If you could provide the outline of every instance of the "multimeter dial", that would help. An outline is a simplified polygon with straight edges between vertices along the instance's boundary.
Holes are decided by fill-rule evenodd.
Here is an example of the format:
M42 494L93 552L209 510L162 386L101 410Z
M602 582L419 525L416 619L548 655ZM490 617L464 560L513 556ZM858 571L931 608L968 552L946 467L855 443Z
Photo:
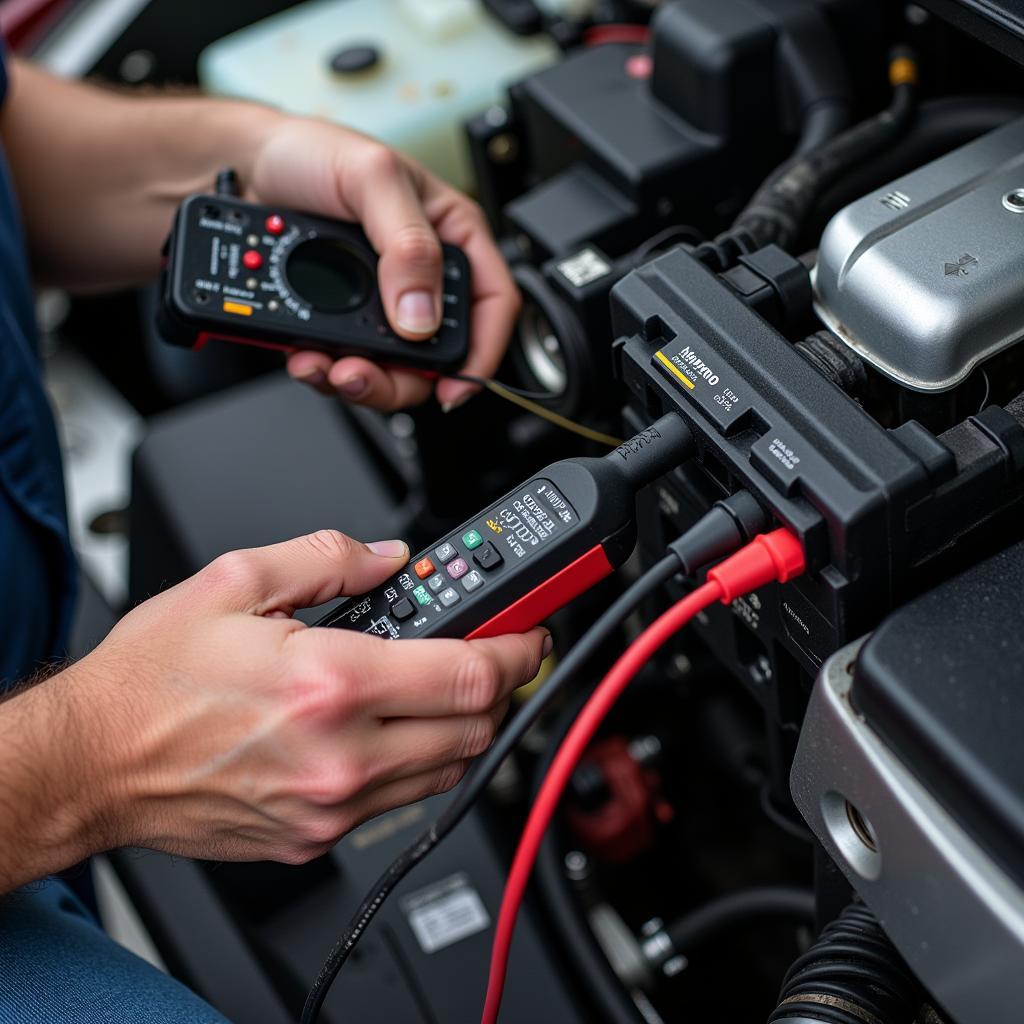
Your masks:
M283 238L271 252L270 273L286 303L305 304L324 313L346 313L358 308L366 302L373 286L373 281L365 262L351 246L335 238L324 238L311 231L305 237Z
M443 245L442 323L434 338L414 342L396 336L388 323L377 287L377 254L358 225L287 210L259 206L231 196L196 195L187 199L179 210L168 245L159 316L160 329L167 341L195 348L212 339L290 350L317 349L334 356L363 355L383 363L407 366L425 371L444 372L460 367L467 357L470 286L468 260L458 247Z
M291 315L304 322L309 322L315 314L336 315L350 313L365 307L374 297L376 285L373 269L376 263L376 255L367 241L363 247L358 239L325 235L315 229L303 230L293 226L271 245L267 259L266 279L262 284L280 305L278 310L285 317Z

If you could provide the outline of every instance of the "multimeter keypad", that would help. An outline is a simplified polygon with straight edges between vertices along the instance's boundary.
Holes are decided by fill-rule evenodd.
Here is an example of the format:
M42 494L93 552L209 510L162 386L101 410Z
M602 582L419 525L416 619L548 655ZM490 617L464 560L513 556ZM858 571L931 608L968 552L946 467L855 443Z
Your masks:
M488 541L475 550L472 556L474 562L482 569L489 571L494 569L501 565L504 560L502 556L493 543Z
M484 585L484 579L480 572L476 570L472 570L461 581L464 589L467 593L471 593L480 587Z
M373 593L353 599L339 610L337 623L391 639L418 636L450 616L466 613L482 594L491 599L508 575L579 523L575 512L561 493L548 479L534 479L480 516L473 524L461 526L458 531L415 556L412 562Z
M451 543L447 542L435 548L434 554L442 564L446 564L456 557L458 551Z
M447 571L452 580L456 580L465 575L469 570L469 566L464 558L459 557L452 560L447 566Z

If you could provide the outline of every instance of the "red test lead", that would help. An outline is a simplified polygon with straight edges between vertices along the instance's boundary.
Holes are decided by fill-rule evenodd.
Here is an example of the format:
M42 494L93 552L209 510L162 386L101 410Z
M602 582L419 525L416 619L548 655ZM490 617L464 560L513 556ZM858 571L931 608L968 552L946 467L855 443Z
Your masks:
M525 826L508 879L496 927L486 1000L480 1024L497 1024L514 925L543 836L578 763L597 730L626 687L660 647L700 612L719 600L725 604L770 582L785 582L803 573L806 564L800 543L786 528L755 536L748 544L707 573L707 582L669 608L624 652L590 697L563 742L540 789Z
M311 988L301 1015L302 1024L314 1024L335 978L391 892L455 828L484 793L486 786L542 713L631 613L677 573L689 576L758 537L766 524L765 512L753 497L742 490L719 502L685 532L670 543L666 554L647 570L604 610L476 765L439 818L395 858L365 896L341 937L331 950ZM587 541L579 549L587 552L579 558L575 542L566 549L563 537L555 563L577 558L542 585L510 604L499 599L500 612L488 619L491 609L477 605L473 632L496 624L523 629L582 586L578 561L599 563L609 550L602 543L589 550ZM633 490L641 486L666 458L670 462L693 450L693 442L681 421L666 416L622 446L610 458L622 462L618 472L625 472ZM720 564L721 581L711 586L709 601L737 586L736 570L742 572L743 586L759 582L750 573L785 579L803 562L798 547L788 535L763 536L744 559ZM457 543L477 552L483 544L482 532L470 522L462 525L452 538L413 558L413 563L429 554L445 565L454 564ZM597 488L606 504L618 486ZM358 618L366 616L365 598L357 600ZM607 466L599 473L608 485ZM592 528L598 523L587 514ZM545 472L556 472L559 463Z

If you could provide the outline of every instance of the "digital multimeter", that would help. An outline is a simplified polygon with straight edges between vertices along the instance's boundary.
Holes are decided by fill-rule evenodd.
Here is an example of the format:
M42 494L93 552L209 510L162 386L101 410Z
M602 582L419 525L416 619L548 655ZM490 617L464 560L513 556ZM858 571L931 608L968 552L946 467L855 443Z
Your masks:
M462 366L469 350L470 268L465 254L458 247L443 245L442 322L434 338L413 342L397 336L389 327L377 287L377 255L359 225L250 203L231 195L197 195L186 198L177 213L167 246L157 324L167 342L196 349L213 339L285 350L314 349L335 356L362 355L384 364L399 365L426 372L450 372Z
M671 412L603 458L568 459L550 466L410 560L407 567L372 592L347 600L316 623L374 634L393 639L432 637L478 638L528 630L613 571L627 559L636 542L635 495L640 488L681 463L693 450L692 436L680 417Z

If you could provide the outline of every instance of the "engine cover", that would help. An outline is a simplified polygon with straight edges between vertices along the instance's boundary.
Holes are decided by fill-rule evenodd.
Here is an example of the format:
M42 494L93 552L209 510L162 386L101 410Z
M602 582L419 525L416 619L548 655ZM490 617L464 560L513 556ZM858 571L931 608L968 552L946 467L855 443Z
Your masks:
M832 218L824 232L813 276L816 310L827 325L870 364L905 387L919 391L945 391L964 381L978 364L1024 338L1024 125L1020 118L850 204Z

